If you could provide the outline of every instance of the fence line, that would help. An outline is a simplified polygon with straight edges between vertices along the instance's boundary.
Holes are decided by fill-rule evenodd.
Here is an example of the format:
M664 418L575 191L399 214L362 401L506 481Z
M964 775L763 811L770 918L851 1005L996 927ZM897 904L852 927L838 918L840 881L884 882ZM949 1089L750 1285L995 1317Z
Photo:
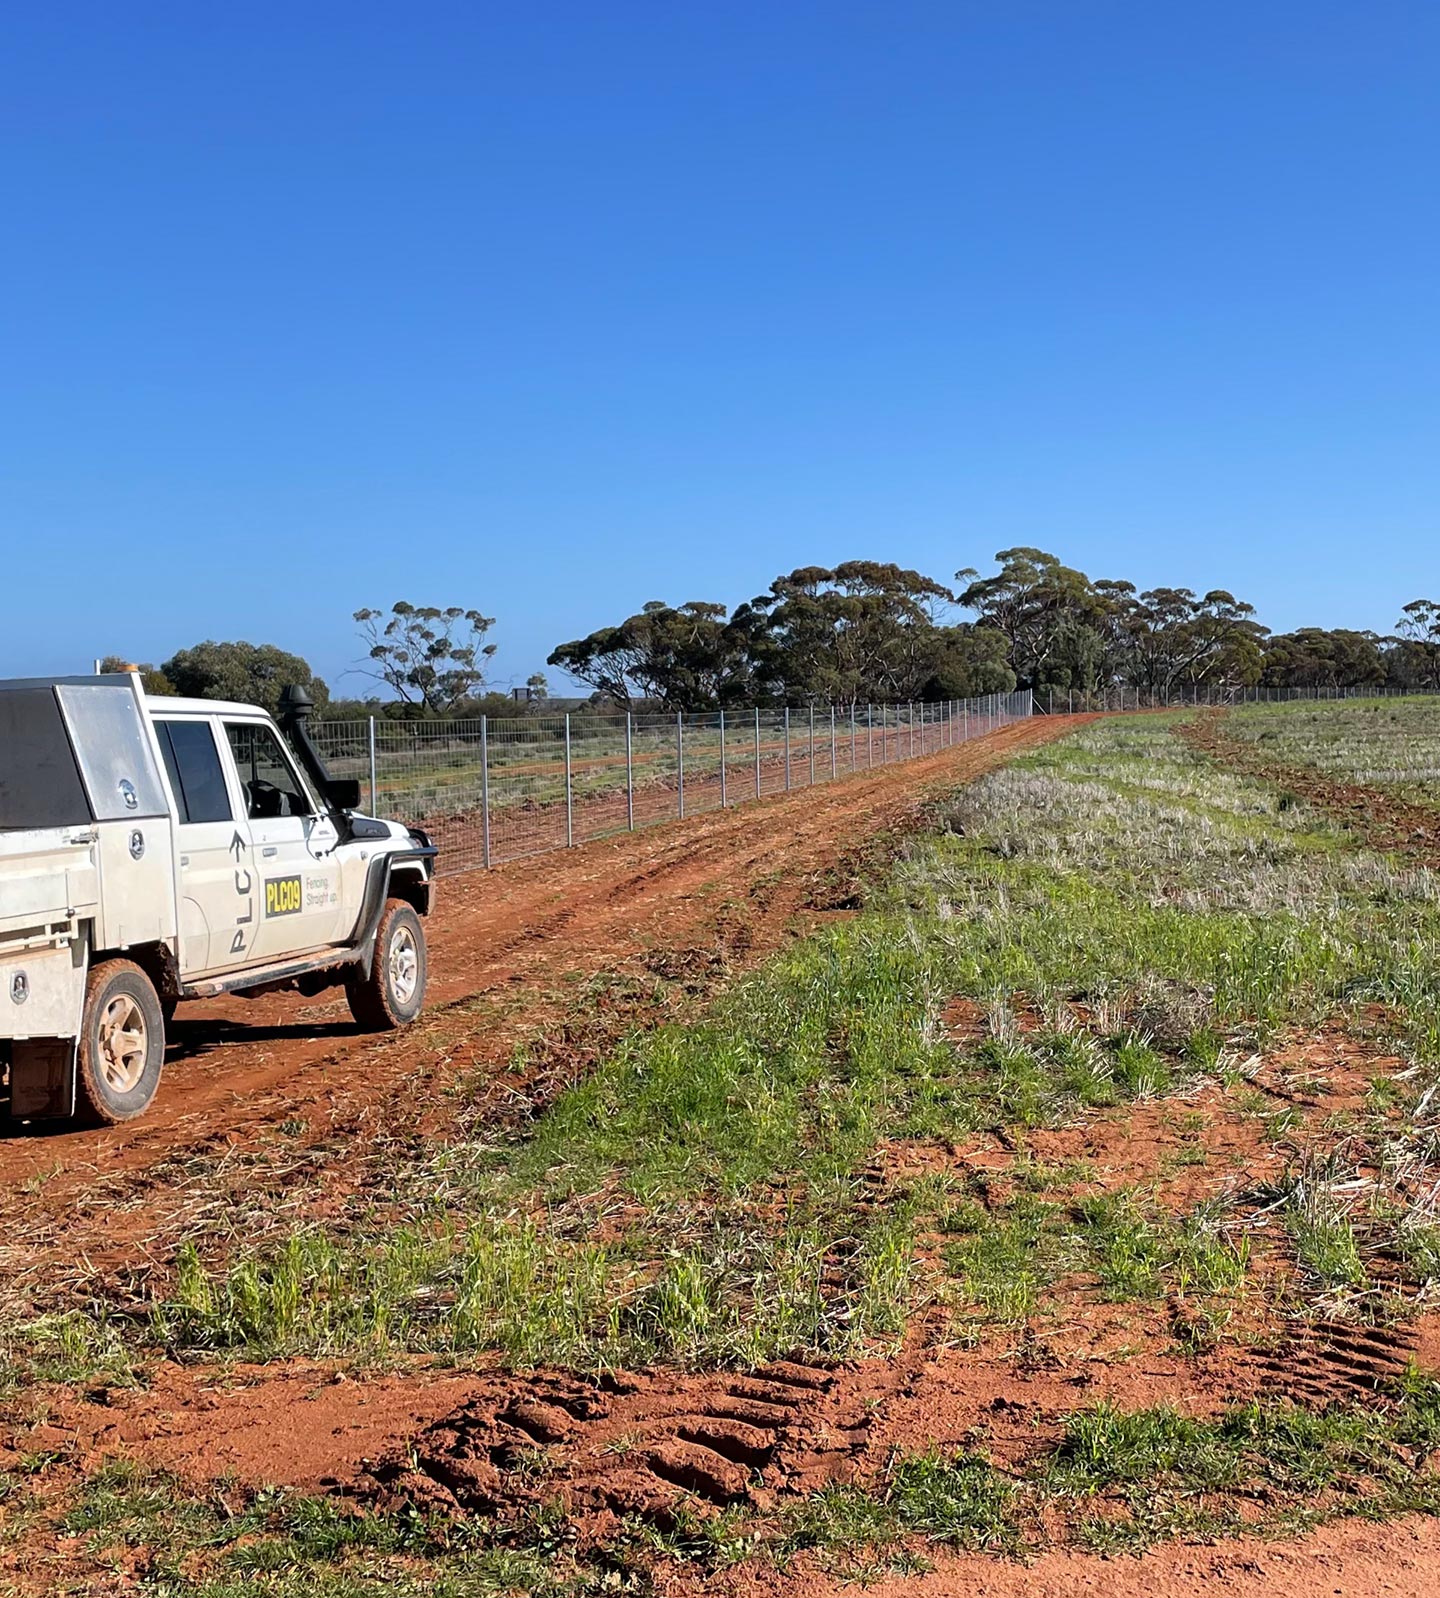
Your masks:
M1030 716L1036 708L1029 690L933 704L735 710L681 715L568 715L415 722L376 719L312 724L314 739L334 776L359 779L373 814L400 816L430 831L440 849L439 868L443 874L475 869L674 818L690 816L846 777L857 772L937 752Z
M1264 703L1325 702L1364 699L1423 697L1433 694L1432 690L1383 686L1345 687L1322 686L1284 689L1236 686L1185 686L1171 689L1145 690L1126 685L1108 685L1089 690L1048 690L1035 693L1035 708L1038 713L1053 714L1103 713L1129 710L1229 706Z
M1414 696L1415 691L1380 688L1279 689L1214 687L1152 692L1113 685L1088 692L1019 692L939 703L737 710L679 715L609 713L409 722L378 719L313 724L312 734L334 775L360 779L372 814L398 815L427 829L439 845L442 874L476 869L655 823L736 805L922 755L981 736L1030 715Z

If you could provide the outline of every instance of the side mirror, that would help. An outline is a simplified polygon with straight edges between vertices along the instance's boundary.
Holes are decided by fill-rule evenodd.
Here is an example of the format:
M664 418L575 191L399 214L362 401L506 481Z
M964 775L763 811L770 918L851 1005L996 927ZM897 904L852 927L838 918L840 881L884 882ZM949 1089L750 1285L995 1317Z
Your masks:
M344 810L357 810L361 802L361 785L358 779L330 779L325 786L326 795L332 806Z

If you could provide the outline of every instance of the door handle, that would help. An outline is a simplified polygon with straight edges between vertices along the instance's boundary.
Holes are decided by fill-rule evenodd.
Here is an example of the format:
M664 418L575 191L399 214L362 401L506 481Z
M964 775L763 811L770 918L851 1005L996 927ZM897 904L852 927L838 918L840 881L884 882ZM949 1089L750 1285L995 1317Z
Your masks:
M266 847L261 851L265 858L275 857L278 853L278 847L270 846L272 847Z

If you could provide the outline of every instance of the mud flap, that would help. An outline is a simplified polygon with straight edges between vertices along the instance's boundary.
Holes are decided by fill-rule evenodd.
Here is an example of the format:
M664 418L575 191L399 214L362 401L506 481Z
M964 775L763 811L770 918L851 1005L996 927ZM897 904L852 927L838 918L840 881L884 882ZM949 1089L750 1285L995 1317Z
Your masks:
M34 1039L14 1042L10 1045L10 1117L15 1120L71 1118L75 1110L76 1078L76 1039Z

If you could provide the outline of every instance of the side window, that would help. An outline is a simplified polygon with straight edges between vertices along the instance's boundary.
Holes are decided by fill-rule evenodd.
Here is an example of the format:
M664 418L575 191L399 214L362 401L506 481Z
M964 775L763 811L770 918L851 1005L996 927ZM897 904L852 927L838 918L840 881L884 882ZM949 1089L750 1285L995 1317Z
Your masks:
M311 815L311 806L280 746L277 736L270 728L259 723L226 723L226 729L251 819Z
M206 722L157 722L158 741L183 824L233 820L232 807L219 755L210 724Z

